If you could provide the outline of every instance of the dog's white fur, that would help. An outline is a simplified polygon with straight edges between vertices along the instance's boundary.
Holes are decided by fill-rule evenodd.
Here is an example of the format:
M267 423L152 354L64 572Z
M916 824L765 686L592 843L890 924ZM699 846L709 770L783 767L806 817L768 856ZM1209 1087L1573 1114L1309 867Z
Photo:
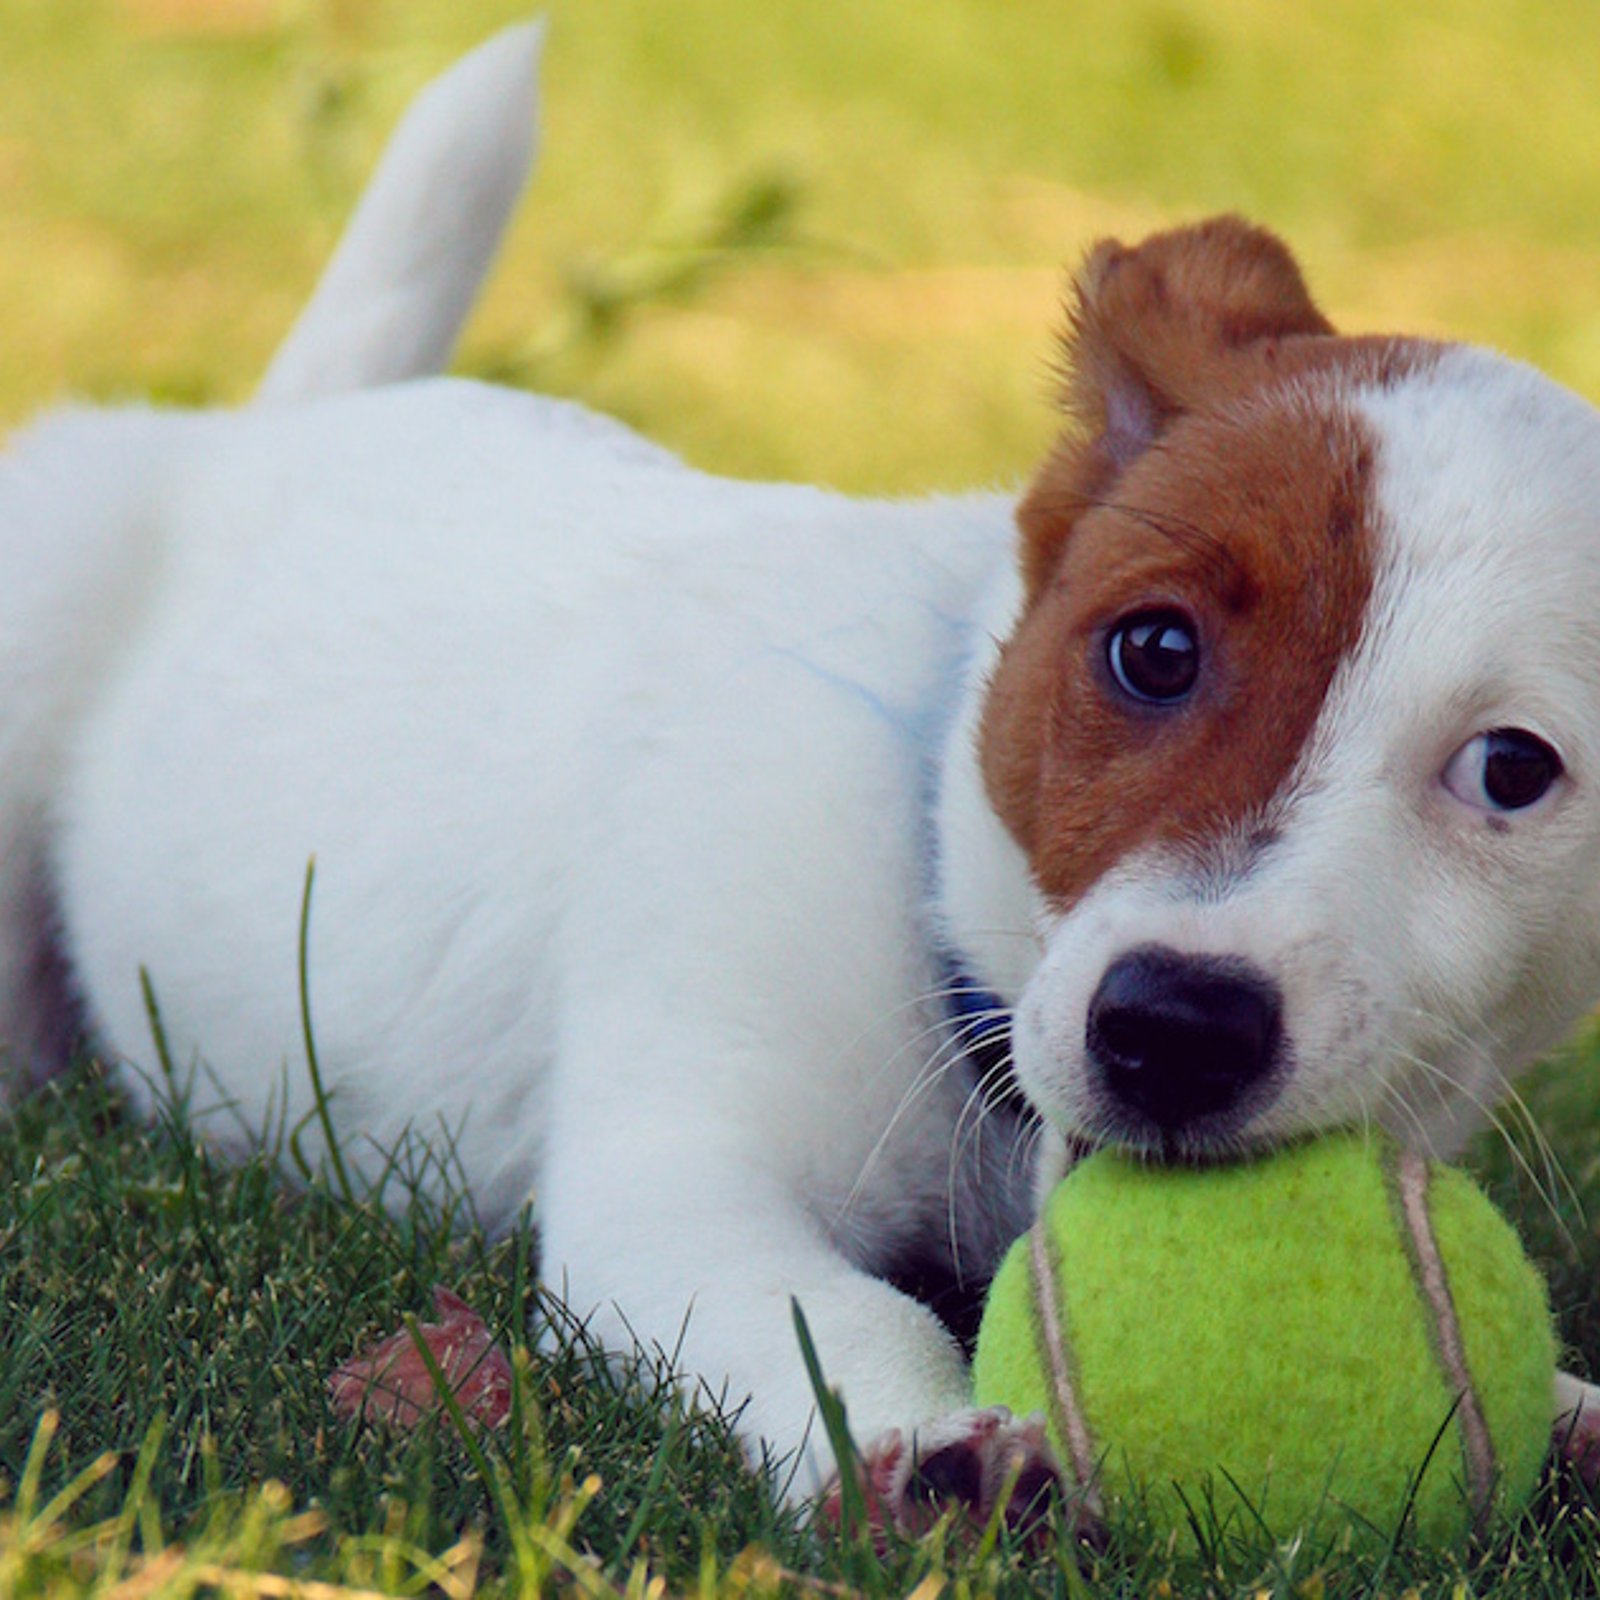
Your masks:
M149 973L173 1049L222 1135L308 1117L296 945L307 861L318 863L309 935L311 1018L347 1155L371 1172L409 1131L447 1140L489 1220L535 1197L546 1275L611 1343L656 1342L736 1401L749 1437L790 1453L806 1439L813 1407L790 1322L796 1296L863 1439L966 1407L964 1362L935 1316L882 1279L905 1250L952 1232L981 1268L1026 1215L1031 1146L979 1114L944 1011L945 949L1015 1007L1018 1076L1052 1131L1093 1120L1081 1045L1088 994L1114 954L1142 942L1250 957L1280 980L1300 1066L1248 1137L1263 1140L1366 1114L1449 1154L1528 1057L1553 1042L1600 989L1600 425L1590 408L1514 363L1464 351L1358 403L1380 446L1383 553L1370 627L1335 681L1269 862L1198 898L1158 853L1125 860L1067 913L1048 907L986 797L974 750L986 678L1020 601L1005 497L894 504L711 478L577 406L425 375L444 359L521 180L537 36L519 29L436 85L394 146L336 262L251 407L233 414L60 413L15 439L0 474L0 1025L15 1055L59 1044L58 952L99 1039L145 1102L154 1058L139 974ZM1476 731L1509 723L1539 731L1566 761L1558 792L1497 833L1440 785L1439 774Z

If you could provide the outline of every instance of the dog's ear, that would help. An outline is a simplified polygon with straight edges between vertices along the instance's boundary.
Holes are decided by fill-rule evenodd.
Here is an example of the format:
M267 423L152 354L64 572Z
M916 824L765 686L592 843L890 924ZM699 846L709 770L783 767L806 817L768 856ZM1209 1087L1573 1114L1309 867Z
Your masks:
M1106 240L1093 249L1074 282L1064 347L1065 407L1074 426L1048 459L1019 510L1024 577L1030 597L1045 579L1076 507L1091 503L1182 414L1224 401L1265 381L1277 369L1281 340L1334 332L1313 302L1291 253L1275 235L1229 215L1153 236L1134 248Z

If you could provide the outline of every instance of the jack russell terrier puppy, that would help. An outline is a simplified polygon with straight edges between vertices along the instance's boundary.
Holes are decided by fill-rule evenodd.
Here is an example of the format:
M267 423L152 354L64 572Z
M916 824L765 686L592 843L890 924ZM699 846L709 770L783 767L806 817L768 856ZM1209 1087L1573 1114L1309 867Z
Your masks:
M15 435L0 467L0 1026L16 1087L53 1068L83 1028L147 1107L158 1077L140 974L149 974L175 1060L245 1128L309 1116L297 942L310 860L309 1009L344 1159L371 1174L409 1133L444 1136L490 1222L535 1199L544 1274L616 1349L655 1342L736 1402L750 1443L796 1459L798 1493L831 1472L791 1320L797 1299L893 1516L949 1495L985 1506L1010 1467L1033 1487L1050 1467L1039 1424L971 1409L954 1289L973 1296L1074 1148L1103 1143L1198 1159L1364 1118L1450 1157L1517 1073L1600 998L1600 413L1521 364L1460 345L1334 334L1278 240L1231 217L1092 252L1075 280L1065 349L1067 430L1024 494L889 503L711 477L578 405L437 377L523 180L537 30L492 40L425 94L398 134L322 283L251 406L225 414L66 409ZM1551 1415L1572 1415L1587 1391L1563 1378Z

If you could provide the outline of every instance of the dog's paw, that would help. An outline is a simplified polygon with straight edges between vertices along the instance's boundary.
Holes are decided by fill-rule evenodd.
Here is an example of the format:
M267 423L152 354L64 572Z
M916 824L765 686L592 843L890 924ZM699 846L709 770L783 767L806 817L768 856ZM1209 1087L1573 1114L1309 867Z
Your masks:
M1057 1510L1065 1504L1061 1474L1039 1415L1016 1420L1004 1407L991 1407L958 1412L908 1438L899 1430L889 1430L864 1449L860 1468L868 1525L876 1532L894 1530L904 1536L918 1538L952 1510L970 1527L985 1528L998 1510L1008 1526L1035 1537L1048 1537ZM842 1489L836 1480L824 1497L822 1513L836 1525L843 1520ZM1077 1517L1079 1536L1093 1537L1096 1530Z
M476 1312L450 1290L434 1288L435 1322L420 1324L417 1329L467 1420L483 1428L497 1428L505 1422L511 1411L512 1373L510 1362ZM441 1395L409 1327L387 1337L363 1355L341 1364L328 1378L329 1398L336 1414L410 1428L438 1408Z

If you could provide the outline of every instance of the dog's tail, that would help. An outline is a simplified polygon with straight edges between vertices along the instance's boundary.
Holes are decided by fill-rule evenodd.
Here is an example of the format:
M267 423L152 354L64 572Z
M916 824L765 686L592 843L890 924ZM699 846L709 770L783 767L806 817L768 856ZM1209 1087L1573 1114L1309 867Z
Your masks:
M395 132L332 258L306 307L272 361L255 398L263 404L297 400L435 374L445 367L527 178L536 148L535 79L543 35L542 21L507 29L473 51L422 91Z

